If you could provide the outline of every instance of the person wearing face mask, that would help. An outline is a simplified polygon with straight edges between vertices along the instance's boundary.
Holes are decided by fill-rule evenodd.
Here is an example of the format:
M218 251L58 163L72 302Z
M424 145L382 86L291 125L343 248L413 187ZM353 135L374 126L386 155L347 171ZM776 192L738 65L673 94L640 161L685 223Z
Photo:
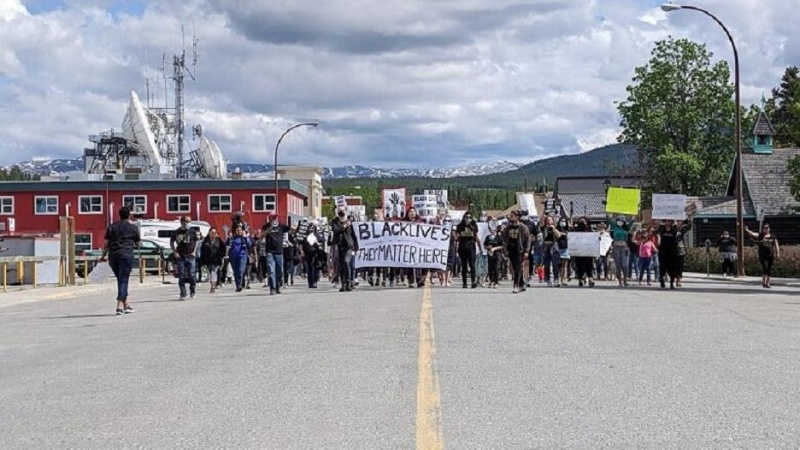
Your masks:
M426 269L418 269L408 268L406 272L407 283L409 288L424 287L428 272ZM419 217L416 208L411 207L407 212L406 217L406 221L411 222L424 223L424 219Z
M670 289L675 289L675 281L677 281L677 277L679 257L678 230L674 221L664 221L658 232L658 242L657 247L659 262L659 282L662 289L666 287L666 276L668 275L670 279Z
M489 226L489 234L484 240L483 245L486 250L488 257L488 267L489 287L495 289L498 287L499 283L500 265L505 247L503 239L498 232L498 224L493 224Z
M289 227L281 224L280 223L277 216L273 215L269 217L269 222L262 227L262 238L265 242L265 247L267 255L267 263L269 275L269 295L281 294L280 288L283 283L283 271L284 263L283 259L284 253L283 247L285 239L285 235L289 232Z
M558 287L559 283L560 253L558 252L556 242L560 238L561 234L556 227L552 216L547 216L544 221L541 227L543 260L545 275L548 287Z
M630 256L630 251L628 243L631 227L634 221L626 221L622 215L609 220L608 223L611 236L613 240L612 247L612 257L614 261L616 278L620 287L629 287L629 276L628 267Z
M580 288L587 284L590 287L594 287L595 283L593 278L594 258L582 256L578 257L574 257L576 275ZM592 230L586 217L582 217L578 221L574 228L574 232L591 232Z
M729 232L726 229L721 235L717 242L719 253L722 260L722 271L723 277L732 276L738 276L735 266L735 261L737 261L737 243L736 239L730 236Z
M215 228L211 228L208 235L202 243L200 261L208 269L210 288L210 293L215 293L218 279L219 271L226 253L225 243L218 235L218 230Z
M245 284L244 278L249 254L252 246L250 241L245 235L242 227L236 227L233 232L233 236L227 242L228 253L230 264L233 270L234 279L236 288L236 292L241 292Z
M354 285L351 280L353 279L351 272L352 267L351 262L357 250L357 238L352 223L348 219L344 209L340 208L337 213L337 217L331 221L332 237L332 242L336 246L337 256L338 277L341 284L339 292L348 292L354 290Z
M458 242L457 241L458 237L451 219L450 216L446 216L443 222L443 226L448 230L450 230L450 237L447 262L447 267L444 273L444 281L443 286L448 287L451 285L451 281L455 272L457 261Z
M477 224L473 219L472 213L468 212L464 214L461 222L457 226L456 231L458 238L458 253L461 263L462 288L467 289L468 287L467 281L468 271L471 281L471 286L473 289L477 288L475 263L476 261L476 242L478 235L478 228Z
M180 300L187 300L186 282L188 281L190 290L189 294L192 299L196 296L196 282L197 262L196 257L197 235L196 231L191 229L188 225L191 220L190 216L180 218L180 227L173 234L170 241L171 248L177 260L177 266L179 277Z
M504 246L504 250L510 262L512 268L514 281L513 294L526 291L522 261L528 257L530 249L530 235L529 228L520 222L521 215L519 211L513 211L509 214L510 224L503 230L502 237L502 242Z
M560 233L560 235L556 243L559 254L559 266L560 286L565 287L567 284L567 279L570 274L570 257L568 243L568 232L571 225L567 219L561 218L558 223L557 228Z

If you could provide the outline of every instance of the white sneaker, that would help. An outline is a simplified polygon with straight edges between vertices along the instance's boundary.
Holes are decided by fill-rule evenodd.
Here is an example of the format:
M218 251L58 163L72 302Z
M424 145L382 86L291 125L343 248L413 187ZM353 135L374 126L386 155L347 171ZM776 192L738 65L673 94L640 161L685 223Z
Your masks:
M553 282L551 281L547 281L547 287L553 287Z

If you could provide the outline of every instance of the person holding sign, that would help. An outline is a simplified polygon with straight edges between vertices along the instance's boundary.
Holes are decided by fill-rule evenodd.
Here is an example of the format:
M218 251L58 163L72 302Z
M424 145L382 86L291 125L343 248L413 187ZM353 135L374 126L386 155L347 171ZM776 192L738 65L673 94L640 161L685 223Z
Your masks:
M745 227L745 230L749 236L757 242L759 261L762 267L762 288L771 288L771 275L772 267L776 258L780 258L780 249L777 238L771 232L769 224L763 224L761 232L757 233L750 231L748 227Z
M658 232L658 247L659 267L660 271L659 276L659 280L661 288L665 288L666 275L669 275L670 281L670 289L675 289L675 283L678 278L679 254L679 231L674 221L664 221Z
M351 262L358 248L357 238L351 222L347 219L345 210L341 207L337 213L337 217L332 220L331 227L333 234L332 241L337 248L339 275L341 285L340 292L352 291L354 288L353 278L351 273L352 267Z
M576 277L578 280L579 287L583 287L586 283L590 287L594 287L595 283L593 278L594 258L585 256L574 256ZM586 217L581 217L578 221L573 230L575 233L585 233L592 232L592 230L588 220ZM599 235L597 235L598 242L600 238Z
M630 275L628 268L630 256L630 250L628 245L628 241L630 237L630 232L633 221L626 221L621 215L608 221L610 233L613 240L612 247L612 257L614 261L616 278L620 287L629 287L628 279Z
M521 215L519 211L513 211L509 214L510 224L503 231L503 236L502 241L505 247L505 251L508 257L512 267L514 283L513 294L526 291L522 262L528 256L530 249L530 233L528 227L520 222ZM556 264L556 274L558 269ZM557 233L554 228L553 231Z
M478 228L477 223L473 220L473 216L471 212L467 212L463 217L456 229L456 233L458 237L458 254L461 261L462 288L468 289L467 278L467 271L469 270L471 281L471 286L473 289L477 288L476 275L476 241L478 234Z

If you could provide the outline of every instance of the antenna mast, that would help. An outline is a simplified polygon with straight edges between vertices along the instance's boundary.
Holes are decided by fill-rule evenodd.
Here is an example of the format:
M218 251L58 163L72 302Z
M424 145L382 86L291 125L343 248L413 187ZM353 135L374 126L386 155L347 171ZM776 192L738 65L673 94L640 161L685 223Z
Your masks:
M192 48L193 56L191 64L191 68L186 66L186 57L185 44L180 55L173 55L173 79L175 83L175 108L177 136L177 157L176 178L187 178L188 174L185 166L186 162L184 147L184 135L185 131L184 114L184 84L185 74L188 74L191 79L196 80L193 71L196 66L197 58L197 38L193 36L192 41ZM184 30L182 25L182 38L184 35Z

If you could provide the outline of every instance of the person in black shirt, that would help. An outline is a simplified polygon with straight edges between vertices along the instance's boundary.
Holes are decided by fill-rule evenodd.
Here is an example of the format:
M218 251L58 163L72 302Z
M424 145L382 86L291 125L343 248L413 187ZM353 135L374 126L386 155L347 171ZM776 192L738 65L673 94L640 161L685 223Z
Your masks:
M488 273L490 285L488 286L491 288L497 288L499 283L499 271L502 258L502 254L504 247L504 243L502 237L498 234L497 225L493 226L489 225L490 234L484 240L483 245L487 252L488 256Z
M524 292L526 289L525 285L522 261L527 257L530 250L530 233L527 225L520 223L521 214L517 211L513 211L508 215L511 222L503 231L502 238L505 247L505 251L512 267L514 282L513 293Z
M555 226L554 220L552 216L547 216L541 228L541 232L543 241L543 263L545 271L545 276L548 287L559 287L559 277L560 255L558 251L556 243L561 236L561 234Z
M133 313L134 309L128 304L128 294L129 278L134 265L134 249L138 246L140 239L138 227L129 220L131 212L128 207L122 207L119 211L120 220L112 224L106 231L101 261L108 261L117 281L117 298L116 315Z
M737 260L737 243L736 239L730 236L727 230L721 233L721 235L717 242L719 253L722 260L722 272L724 277L730 275L737 276L734 262Z
M476 253L476 241L478 234L478 228L477 224L473 219L472 213L466 212L455 230L458 236L458 254L461 261L462 288L467 289L467 271L469 270L471 285L473 289L477 288L475 267Z
M219 272L226 254L225 241L218 236L218 230L215 228L211 228L208 235L204 240L202 244L200 258L202 266L207 267L209 275L210 293L215 293L217 285Z
M590 287L594 287L595 283L593 278L594 258L590 256L576 256L572 258L574 260L576 277L578 279L579 287L586 285ZM582 216L572 231L583 233L592 231L588 218Z
M351 267L351 261L358 249L357 238L354 229L343 208L337 212L337 217L331 221L332 237L333 244L337 247L339 277L341 284L340 292L351 291L355 288L352 280Z
M270 295L281 294L280 288L283 283L284 252L283 247L285 238L284 237L289 230L288 226L280 224L277 216L270 216L270 222L266 224L262 227L263 234L262 238L265 242L265 247L267 255L267 260L269 276L269 283Z
M194 299L196 295L196 274L197 270L196 251L198 240L198 232L190 228L188 225L191 220L188 216L180 218L180 227L174 232L170 242L171 247L176 259L179 282L180 300L187 300L186 282L188 281L190 286L189 296Z
M661 288L665 288L665 279L668 274L670 278L670 290L675 288L674 284L678 279L678 273L680 261L680 252L679 247L680 231L677 227L675 221L665 221L659 229L658 250L659 266L660 270L659 277Z
M757 242L758 246L758 253L759 261L762 267L762 287L767 288L771 288L771 270L775 259L780 257L780 249L777 237L771 233L770 224L763 224L760 233L755 233L751 231L745 226L745 230L749 236Z

